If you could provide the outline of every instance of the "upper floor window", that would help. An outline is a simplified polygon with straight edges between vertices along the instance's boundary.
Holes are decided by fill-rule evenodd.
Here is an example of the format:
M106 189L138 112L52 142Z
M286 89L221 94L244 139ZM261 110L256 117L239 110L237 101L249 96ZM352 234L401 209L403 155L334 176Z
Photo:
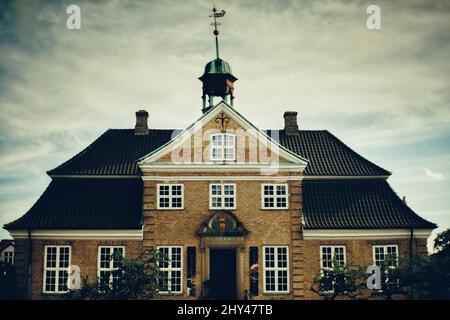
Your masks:
M183 209L183 184L158 184L157 189L157 209Z
M125 253L125 247L121 246L100 246L98 252L98 277L100 281L100 286L111 285L119 276L114 274L114 271L118 269L119 267L117 259L119 256L123 257Z
M182 293L183 275L182 267L183 263L183 257L182 252L183 247L179 246L159 246L158 250L160 254L159 263L159 267L160 273L158 278L159 286L159 293Z
M285 293L289 292L289 281L288 250L288 246L263 246L264 254L264 292L269 293Z
M68 273L70 264L71 254L71 246L45 246L44 267L43 293L64 293L68 291Z
M262 192L262 209L288 209L288 184L263 184L261 192Z
M215 134L211 135L211 161L233 161L236 159L235 134L219 133L221 134Z
M236 184L210 184L210 209L236 209Z
M390 268L394 268L397 266L398 260L398 246L396 245L376 245L374 246L373 247L373 254L374 264L380 267Z
M321 246L321 268L324 269L330 269L334 267L345 265L346 261L346 253L345 246Z

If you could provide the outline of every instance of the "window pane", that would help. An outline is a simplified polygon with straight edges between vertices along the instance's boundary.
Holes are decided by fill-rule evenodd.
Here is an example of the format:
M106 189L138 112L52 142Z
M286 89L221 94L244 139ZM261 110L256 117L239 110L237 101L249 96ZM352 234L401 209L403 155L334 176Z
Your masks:
M275 271L271 270L266 270L265 272L266 290L267 291L275 291Z
M223 199L219 198L213 198L212 201L212 207L219 207L219 209L222 205L222 201L221 200Z
M265 248L265 266L271 268L275 266L275 260L274 262L275 257L274 248L272 247L267 247L269 248Z
M68 272L66 271L59 271L58 276L58 291L63 292L63 291L67 291L69 289L67 288Z
M52 292L54 292L56 288L55 286L56 282L56 271L46 271L45 286L45 291Z
M169 200L171 199L167 198L160 198L159 201L160 199L159 204L159 206L163 208L168 208L170 203Z
M234 195L234 185L225 185L224 188L224 194L227 195Z
M233 208L234 206L234 198L229 197L225 197L224 200L224 206L227 208Z
M69 248L67 247L60 247L59 267L62 268L68 268L69 266Z
M174 196L178 196L176 195L180 196L181 194L181 186L177 185L176 186L172 186L172 195Z
M225 135L225 146L234 146L234 136L232 135Z
M288 287L287 286L287 270L282 270L278 272L278 291L287 291Z
M172 271L171 274L171 291L178 292L182 291L181 290L181 271Z
M46 259L47 259L46 267L51 268L55 268L56 266L56 261L57 247L47 247L47 255Z
M282 208L288 207L287 206L286 198L277 198L277 207Z
M221 190L222 188L221 187L223 186L219 185L212 185L212 194L215 195L221 195Z
M278 185L276 186L277 194L278 195L286 195L286 186L284 185Z
M212 138L212 142L213 146L222 146L222 135L213 135Z
M266 185L265 187L264 185L264 195L273 195L274 193L274 187L270 185Z

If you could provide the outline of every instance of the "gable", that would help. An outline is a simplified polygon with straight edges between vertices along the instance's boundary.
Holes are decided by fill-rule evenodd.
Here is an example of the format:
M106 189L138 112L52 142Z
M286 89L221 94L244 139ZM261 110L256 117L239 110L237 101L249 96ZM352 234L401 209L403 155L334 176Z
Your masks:
M306 167L307 160L294 153L280 145L277 141L262 131L258 129L235 110L223 101L205 114L171 141L149 154L140 159L139 166L144 170L156 165L165 165L169 166L178 165L205 165L214 166L220 164L230 166L243 166L247 165L260 166L282 166L294 167L301 171ZM225 134L234 137L235 155L234 161L213 161L211 157L211 137L216 134Z

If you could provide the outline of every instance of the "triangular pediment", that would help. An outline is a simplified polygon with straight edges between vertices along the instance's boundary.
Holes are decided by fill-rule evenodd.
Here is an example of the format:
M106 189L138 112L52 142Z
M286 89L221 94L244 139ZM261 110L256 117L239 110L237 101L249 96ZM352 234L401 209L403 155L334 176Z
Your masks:
M246 166L250 165L257 166L293 166L302 171L306 166L307 160L280 145L276 140L257 128L223 100L200 117L197 121L184 130L169 142L140 159L139 166L143 169L157 165L180 165L185 166L206 165L215 166L219 165L236 166ZM219 133L235 135L236 157L231 161L213 161L209 156L208 148L211 142L210 137Z

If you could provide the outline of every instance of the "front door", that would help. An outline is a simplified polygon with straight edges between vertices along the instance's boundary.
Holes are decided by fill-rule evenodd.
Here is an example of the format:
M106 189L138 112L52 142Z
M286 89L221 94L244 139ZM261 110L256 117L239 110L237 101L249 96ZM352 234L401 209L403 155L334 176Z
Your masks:
M218 299L236 299L236 290L237 292L236 283L236 249L210 249L210 276L211 294L211 298Z

